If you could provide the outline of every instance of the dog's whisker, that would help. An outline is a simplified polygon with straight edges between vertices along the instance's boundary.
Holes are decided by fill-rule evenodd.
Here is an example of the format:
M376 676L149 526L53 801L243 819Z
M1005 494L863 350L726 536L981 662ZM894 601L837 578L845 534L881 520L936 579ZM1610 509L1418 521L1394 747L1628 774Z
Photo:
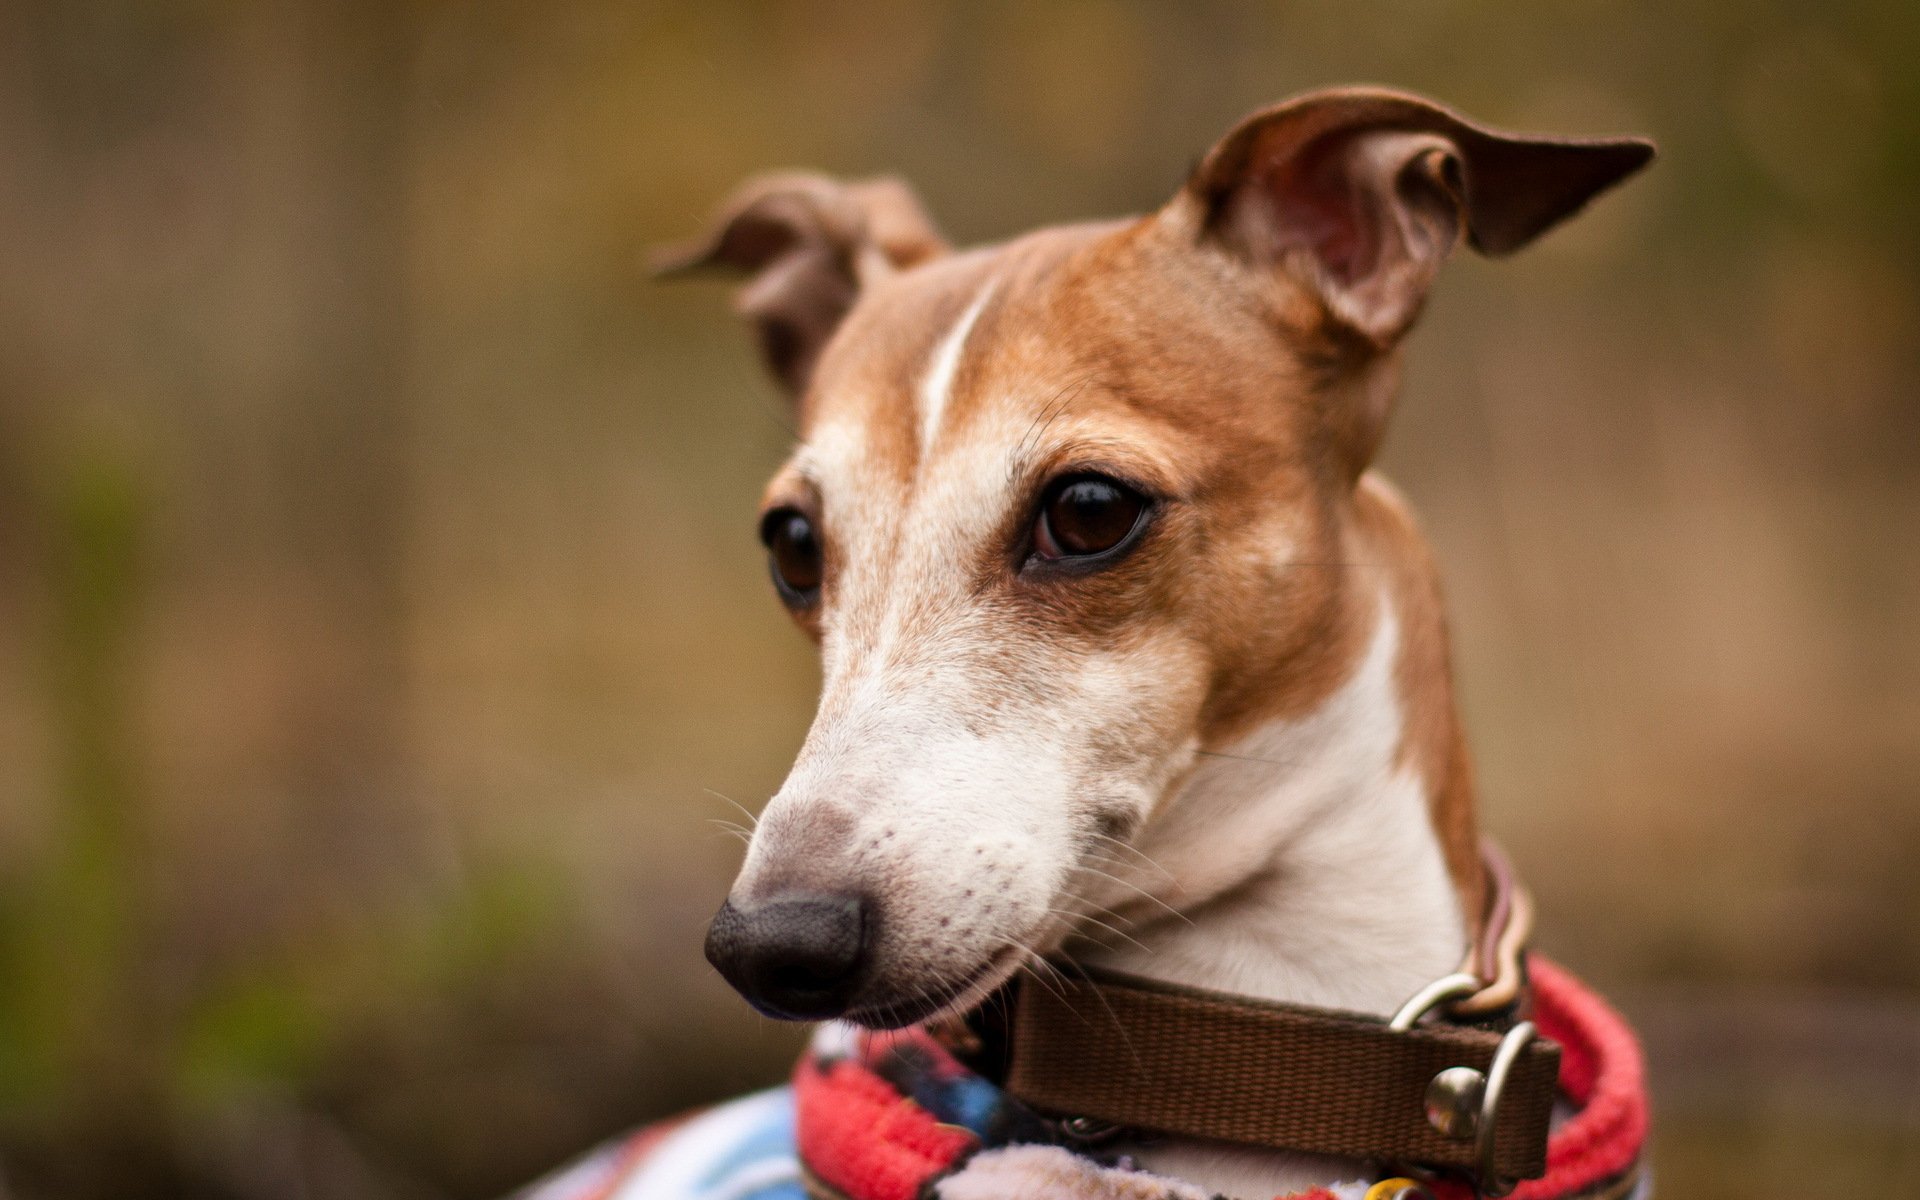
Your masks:
M1008 943L1022 951L1025 956L1017 969L1032 977L1071 1010L1072 1002L1067 992L1062 986L1066 981L1056 965L1029 944L1016 938L1007 938ZM1044 969L1053 979L1041 974L1039 969Z
M735 822L721 818L708 818L708 823L715 826L715 833L737 838L744 845L749 845L751 841L751 831Z
M1023 967L1024 972L1040 986L1059 999L1070 1012L1076 1012L1073 995L1064 976L1043 959L1035 959L1036 964ZM1040 968L1045 968L1044 973Z
M1091 839L1108 845L1132 855L1148 868L1162 875L1170 881L1174 878L1170 872L1144 851L1132 843L1111 835L1096 832L1086 835Z
M1068 910L1050 909L1053 913L1073 917L1076 922L1083 922L1099 927L1146 953L1154 953L1150 948L1122 930L1090 914L1076 914ZM1074 929L1074 934L1085 938L1106 949L1112 949L1112 946L1089 934L1084 929Z
M1080 912L1089 913L1120 922L1129 929L1134 928L1137 923L1134 919L1123 916L1108 906L1095 903L1089 898L1064 887L1058 894L1058 898L1081 906ZM1053 909L1049 911L1060 912L1064 910Z
M1141 890L1140 885L1126 876L1134 871L1133 864L1106 856L1097 852L1091 852L1073 865L1073 870L1080 870L1100 877L1108 881L1137 891ZM1101 869L1101 867L1112 868L1117 874Z
M1137 1050L1133 1045L1125 1026L1083 965L1079 963L1063 950L1057 957L1067 966L1073 969L1088 986L1082 990L1089 992L1099 1001L1106 1014L1108 1020L1119 1037L1136 1071L1142 1071L1143 1067Z
M1035 983L1060 999L1062 1003L1071 1009L1072 1003L1068 994L1059 984L1054 982L1040 972L1034 964L1047 965L1044 960L1036 956L1020 964L1018 970L1033 979Z
M702 787L703 792L730 805L742 814L747 820L749 829L757 829L760 817L732 798L716 790Z
M1141 921L1121 914L1106 904L1096 904L1085 897L1080 897L1068 891L1062 891L1062 897L1082 905L1095 916L1116 922L1130 929L1137 929ZM1165 910L1170 918L1176 918L1184 925L1193 925L1192 918L1151 893L1135 887L1123 879L1113 879L1120 885L1133 888L1143 899L1150 900ZM1104 872L1092 872L1092 874L1104 874Z
M1024 952L1031 961L1045 964L1049 970L1053 970L1052 964L1048 961L1047 956L1041 953L1033 943L1011 934L1006 934L1001 937L1007 944Z
M1075 865L1077 870L1082 870L1110 881L1118 886L1126 888L1161 909L1169 916L1191 925L1191 918L1160 898L1154 895L1138 885L1092 866L1083 862ZM1116 863L1111 865L1122 866Z
M1121 949L1114 942L1090 930L1077 927L1066 932L1063 936L1063 942L1087 944L1104 951L1112 952Z

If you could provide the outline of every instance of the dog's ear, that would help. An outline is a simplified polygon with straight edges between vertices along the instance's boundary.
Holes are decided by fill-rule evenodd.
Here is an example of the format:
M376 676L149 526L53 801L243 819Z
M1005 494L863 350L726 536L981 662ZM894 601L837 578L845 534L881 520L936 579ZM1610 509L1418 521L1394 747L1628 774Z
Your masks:
M886 274L947 253L947 247L909 187L890 177L848 183L811 173L777 173L750 178L725 201L707 234L687 244L663 248L650 257L655 274L665 276L716 267L750 275L736 298L736 309L753 323L768 367L794 396L803 391L818 354L863 287Z
M1331 319L1378 349L1390 348L1417 315L1432 278L1462 234L1480 252L1498 256L1518 249L1651 160L1655 147L1645 139L1542 137L1493 131L1418 96L1377 88L1339 88L1311 93L1250 115L1210 150L1169 209L1256 266L1286 270L1318 295Z

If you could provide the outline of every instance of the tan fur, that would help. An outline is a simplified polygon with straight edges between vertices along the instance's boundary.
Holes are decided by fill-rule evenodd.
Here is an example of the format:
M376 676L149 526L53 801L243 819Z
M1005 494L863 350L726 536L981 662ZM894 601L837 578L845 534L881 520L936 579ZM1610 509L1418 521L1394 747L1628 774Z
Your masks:
M1462 909L1476 924L1484 906L1485 877L1479 850L1471 761L1452 695L1449 645L1438 568L1403 497L1384 478L1371 474L1361 480L1355 514L1379 548L1402 619L1403 644L1398 675L1408 719L1402 754L1427 784L1433 823L1462 901Z

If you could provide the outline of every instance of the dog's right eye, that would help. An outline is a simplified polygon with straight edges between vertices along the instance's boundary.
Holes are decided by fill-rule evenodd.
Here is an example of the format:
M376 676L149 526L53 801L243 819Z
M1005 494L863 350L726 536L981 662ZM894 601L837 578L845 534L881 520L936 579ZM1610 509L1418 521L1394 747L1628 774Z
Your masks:
M769 551L771 574L783 601L793 608L808 608L817 600L824 570L821 546L812 520L796 508L784 507L769 511L761 521L760 538Z
M1147 499L1127 485L1101 474L1072 475L1055 481L1044 493L1031 537L1033 557L1045 563L1066 560L1095 560L1116 551L1130 540L1141 526L1149 507Z

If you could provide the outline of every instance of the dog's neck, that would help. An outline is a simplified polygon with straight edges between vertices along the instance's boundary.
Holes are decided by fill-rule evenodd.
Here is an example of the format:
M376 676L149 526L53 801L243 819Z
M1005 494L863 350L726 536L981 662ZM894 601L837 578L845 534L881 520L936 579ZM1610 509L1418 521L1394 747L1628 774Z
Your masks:
M1170 908L1144 905L1125 910L1138 945L1118 941L1101 960L1114 967L1187 985L1295 1003L1387 1014L1421 985L1457 967L1466 943L1461 906L1429 818L1429 794L1420 775L1398 761L1403 720L1391 686L1401 641L1399 617L1383 610L1355 675L1318 710L1304 719L1275 721L1219 755L1204 757L1143 850L1168 877L1154 891Z
M1361 593L1371 611L1355 614L1364 636L1342 683L1305 716L1269 721L1230 747L1201 757L1183 786L1137 841L1145 856L1128 879L1153 895L1115 909L1132 924L1126 941L1089 951L1085 957L1120 970L1197 987L1291 1003L1387 1015L1422 985L1459 967L1469 934L1468 912L1479 896L1477 867L1464 869L1457 847L1472 844L1471 801L1447 677L1444 633L1425 555L1400 535L1367 546L1376 563L1396 557ZM1227 1195L1252 1196L1355 1178L1360 1165L1171 1140L1140 1151L1149 1166ZM1374 500L1407 536L1412 530L1391 494L1379 489Z

